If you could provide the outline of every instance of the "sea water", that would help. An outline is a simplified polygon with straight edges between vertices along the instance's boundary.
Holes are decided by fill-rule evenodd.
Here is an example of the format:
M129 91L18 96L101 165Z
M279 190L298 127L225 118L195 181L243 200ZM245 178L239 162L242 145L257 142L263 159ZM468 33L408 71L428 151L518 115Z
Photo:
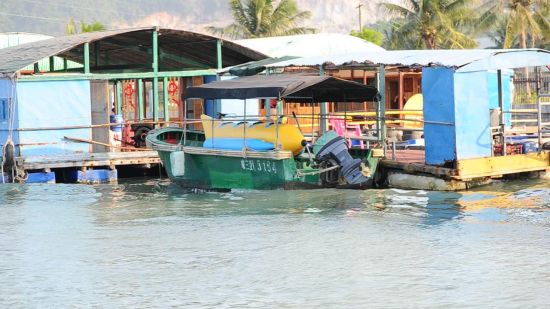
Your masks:
M446 307L549 307L550 301L550 184L545 180L503 182L462 193L401 190L392 189L382 190L233 191L229 193L186 191L165 180L138 179L113 185L0 185L0 308L131 307L232 308L236 307L283 308Z

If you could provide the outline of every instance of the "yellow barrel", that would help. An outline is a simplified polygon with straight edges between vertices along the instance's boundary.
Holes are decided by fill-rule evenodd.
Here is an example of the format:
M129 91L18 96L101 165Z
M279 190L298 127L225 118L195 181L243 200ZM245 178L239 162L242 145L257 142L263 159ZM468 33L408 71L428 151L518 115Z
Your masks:
M291 151L295 155L299 154L303 148L302 142L304 137L296 126L289 124L281 124L277 125L272 122L251 121L243 122L231 122L220 120L215 121L210 117L203 114L201 118L206 138L247 138L258 139L275 144L277 139L276 130L278 126L279 133L279 144L283 150ZM246 124L246 137L244 127Z

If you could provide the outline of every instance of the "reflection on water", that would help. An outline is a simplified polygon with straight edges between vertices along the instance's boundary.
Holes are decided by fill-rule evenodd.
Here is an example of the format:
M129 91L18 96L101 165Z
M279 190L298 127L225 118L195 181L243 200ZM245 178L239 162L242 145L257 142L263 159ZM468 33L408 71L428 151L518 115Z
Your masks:
M490 306L535 307L550 304L547 288L550 284L550 211L550 186L547 181L505 182L463 193L416 191L391 189L385 190L234 191L227 193L186 191L164 180L141 180L124 181L117 185L1 185L0 193L0 307L93 307L335 307L407 307Z

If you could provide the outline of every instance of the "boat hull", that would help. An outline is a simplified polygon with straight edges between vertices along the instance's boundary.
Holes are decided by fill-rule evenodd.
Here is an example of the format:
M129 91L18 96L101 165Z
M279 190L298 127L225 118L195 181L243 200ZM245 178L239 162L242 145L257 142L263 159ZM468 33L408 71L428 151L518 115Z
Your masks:
M158 151L169 178L183 187L205 189L223 190L236 188L243 189L271 190L278 189L321 188L321 183L318 175L311 175L298 177L296 163L293 158L280 159L252 158L186 153L182 151L178 152L172 152Z

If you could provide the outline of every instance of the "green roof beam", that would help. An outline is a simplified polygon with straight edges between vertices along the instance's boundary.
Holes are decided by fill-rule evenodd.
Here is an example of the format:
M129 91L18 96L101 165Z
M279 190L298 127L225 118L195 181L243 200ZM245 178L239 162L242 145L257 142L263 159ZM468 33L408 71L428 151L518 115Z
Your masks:
M108 80L131 79L136 79L140 78L142 79L153 78L154 76L153 72L140 72L138 73L101 73L103 74L94 73L86 75L82 74L68 74L66 75L61 73L53 75L23 75L18 77L18 81L28 82L35 81L51 81L74 80ZM216 70L212 69L205 70L191 70L177 71L159 72L157 76L161 78L166 77L190 77L197 76L216 75Z

